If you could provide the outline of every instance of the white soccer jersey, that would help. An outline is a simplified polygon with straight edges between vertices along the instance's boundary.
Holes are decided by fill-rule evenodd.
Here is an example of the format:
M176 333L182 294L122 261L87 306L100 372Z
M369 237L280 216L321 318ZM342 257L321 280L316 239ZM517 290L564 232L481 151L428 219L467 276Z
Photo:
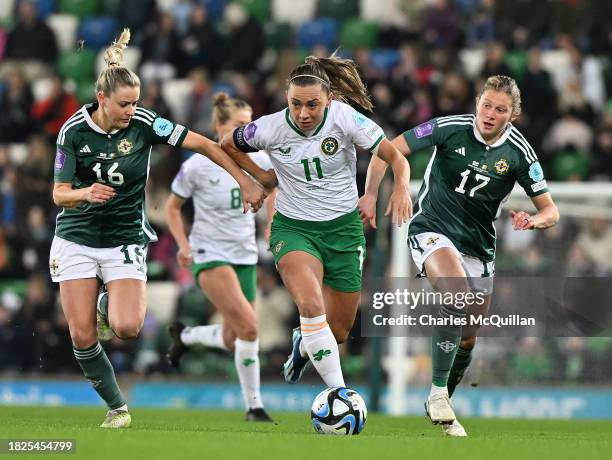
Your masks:
M324 221L331 220L354 210L357 206L358 194L355 180L356 172L356 156L355 145L370 150L375 149L384 137L383 131L377 124L348 105L337 101L332 101L320 124L309 137L301 131L292 120L288 109L260 118L235 132L234 140L238 148L245 150L252 149L264 150L269 153L279 182L275 208L282 214L293 219L315 221Z
M196 153L184 162L171 187L172 192L184 199L193 198L195 214L193 226L189 238L195 263L205 263L213 261L225 261L235 264L257 264L257 251L254 216L251 212L244 214L239 185L229 173L206 157ZM268 155L264 152L256 152L248 154L263 170L272 168Z

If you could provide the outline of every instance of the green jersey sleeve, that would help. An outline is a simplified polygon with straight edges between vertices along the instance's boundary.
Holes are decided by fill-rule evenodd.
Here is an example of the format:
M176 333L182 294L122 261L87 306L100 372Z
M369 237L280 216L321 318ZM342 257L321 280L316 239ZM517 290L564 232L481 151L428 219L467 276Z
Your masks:
M76 167L76 158L71 140L72 140L71 136L66 136L62 145L58 143L56 146L56 154L54 166L54 183L72 183L75 175Z
M527 160L523 159L520 164L519 169L516 174L518 182L525 191L528 196L533 197L548 192L549 190L545 179L544 172L538 160L530 163Z
M152 145L165 144L180 147L188 133L188 129L181 125L161 117L154 111L140 107L138 107L133 117L135 120L139 120L143 124L147 141Z
M432 147L438 144L440 140L440 131L437 119L432 119L413 128L404 132L403 135L412 153Z

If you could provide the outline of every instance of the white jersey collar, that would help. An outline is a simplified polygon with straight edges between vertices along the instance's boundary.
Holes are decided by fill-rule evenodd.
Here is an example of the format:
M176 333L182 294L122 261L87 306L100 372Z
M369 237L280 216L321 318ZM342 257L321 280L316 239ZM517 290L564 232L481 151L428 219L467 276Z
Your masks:
M118 129L112 130L109 134L105 131L94 122L87 108L94 108L94 110L99 109L97 102L94 103L87 104L82 107L81 110L88 125L93 131L106 135L110 134L114 134L120 130Z

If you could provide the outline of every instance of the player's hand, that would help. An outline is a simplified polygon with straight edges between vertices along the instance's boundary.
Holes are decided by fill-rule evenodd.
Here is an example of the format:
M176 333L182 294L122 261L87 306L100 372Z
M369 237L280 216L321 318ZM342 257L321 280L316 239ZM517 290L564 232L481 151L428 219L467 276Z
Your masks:
M393 192L390 197L388 205L384 216L392 215L392 222L394 225L401 226L412 217L412 203L409 191L406 187L399 186L401 187L395 187Z
M366 193L359 199L358 204L358 208L360 217L363 225L369 224L373 229L377 229L376 222L376 208L377 198L373 196Z
M510 215L512 219L512 223L514 230L528 230L535 229L535 224L532 217L527 212L521 211L516 211L510 210Z
M266 195L263 189L254 181L249 179L248 181L244 183L241 187L241 191L243 202L243 212L246 214L251 208L255 213L260 209L264 201Z
M191 254L191 249L189 246L185 248L180 248L176 255L176 259L179 266L183 268L190 268L193 262L193 257Z
M84 200L90 203L105 203L117 195L115 191L112 187L96 182L89 187L83 189L84 193Z

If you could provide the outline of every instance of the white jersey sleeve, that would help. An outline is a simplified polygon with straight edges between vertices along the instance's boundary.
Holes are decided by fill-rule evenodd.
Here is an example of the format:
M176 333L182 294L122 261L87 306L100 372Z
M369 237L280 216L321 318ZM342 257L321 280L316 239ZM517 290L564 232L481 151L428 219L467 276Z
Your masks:
M171 185L171 191L176 195L184 199L192 198L194 191L196 178L194 173L195 169L195 162L192 160L193 156L184 162L176 176Z
M385 137L384 130L373 121L348 105L342 105L342 110L340 110L340 117L347 134L351 139L353 144L370 151L374 151Z

